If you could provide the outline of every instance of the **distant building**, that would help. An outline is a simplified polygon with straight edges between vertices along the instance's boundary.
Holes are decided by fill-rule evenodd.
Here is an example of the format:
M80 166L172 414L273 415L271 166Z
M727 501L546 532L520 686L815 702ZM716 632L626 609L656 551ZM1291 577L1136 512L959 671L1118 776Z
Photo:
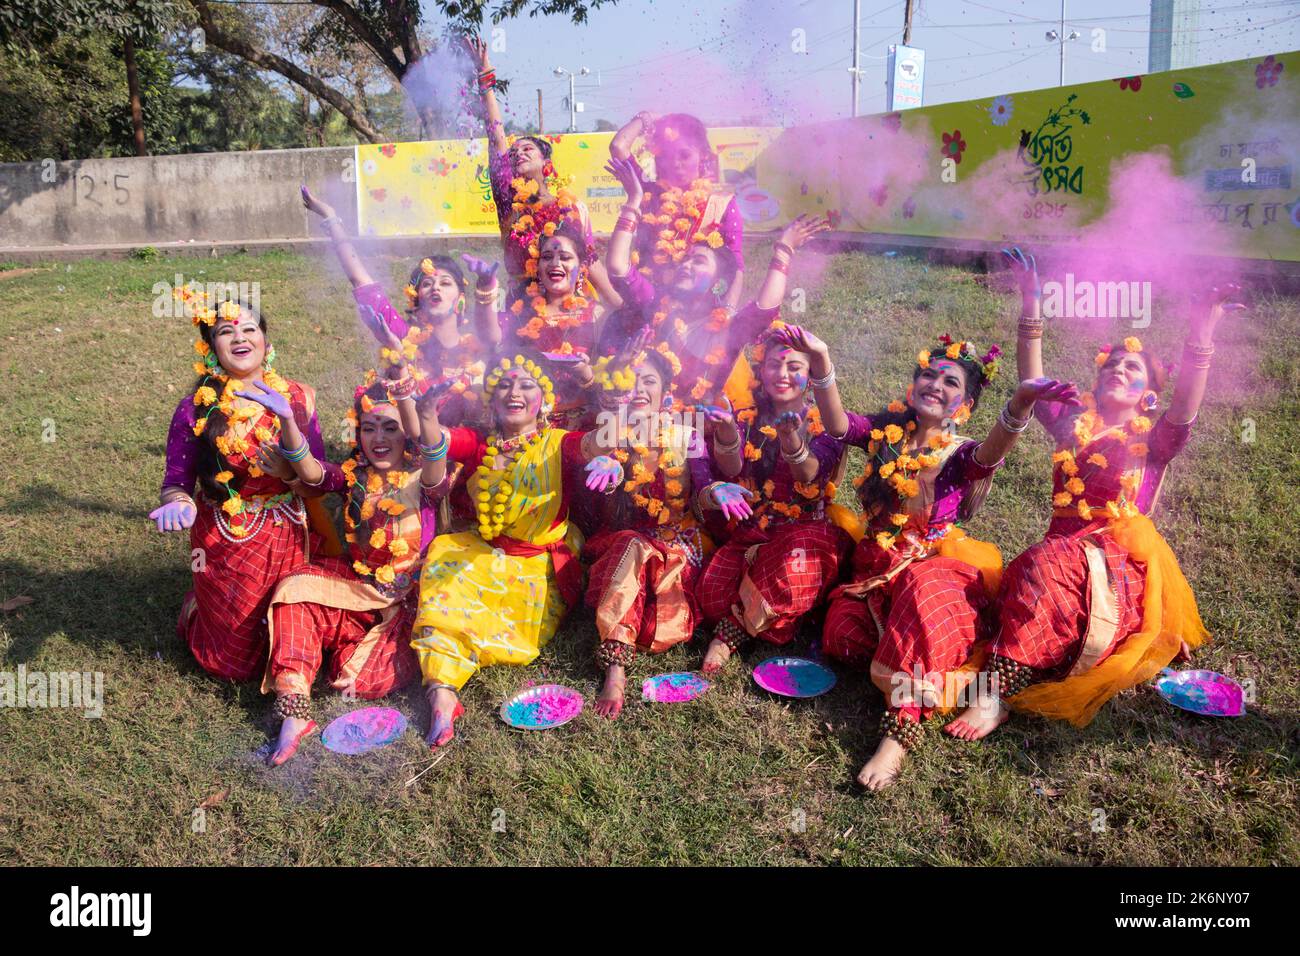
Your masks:
M1147 72L1156 72L1198 66L1197 34L1200 0L1151 0L1148 66Z

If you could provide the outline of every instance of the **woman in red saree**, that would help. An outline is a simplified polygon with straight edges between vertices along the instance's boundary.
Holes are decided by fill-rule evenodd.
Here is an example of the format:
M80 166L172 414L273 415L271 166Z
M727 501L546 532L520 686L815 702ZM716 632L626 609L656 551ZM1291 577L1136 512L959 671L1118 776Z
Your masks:
M465 37L465 48L476 69L476 85L482 99L487 132L491 194L497 212L507 273L514 283L525 284L539 276L540 240L565 224L581 238L580 259L590 263L589 284L577 292L589 299L597 298L611 308L621 301L609 283L603 265L597 260L588 209L567 187L568 180L561 179L552 160L552 143L542 136L507 137L495 93L496 80L486 43L478 37Z
M971 518L985 499L993 475L1025 426L1035 401L1048 397L1070 402L1075 397L1073 386L1047 380L1021 383L985 440L977 441L955 434L955 427L968 419L987 383L997 375L1000 350L995 346L980 356L971 343L942 337L939 347L921 351L905 398L869 418L844 411L826 344L799 327L789 327L782 338L809 354L817 401L829 433L864 448L869 460L857 481L865 526L853 552L852 580L831 592L821 645L826 657L870 669L871 680L886 697L882 741L857 778L867 789L878 790L894 781L908 748L918 743L925 718L950 708L982 659L978 639L987 638L985 614L995 594L1003 560L997 548L968 536L959 524Z
M641 138L655 158L655 179L646 183L645 203L632 262L657 285L667 285L668 277L685 258L694 242L716 232L735 263L736 278L725 295L724 305L732 309L738 308L744 273L743 242L743 223L734 192L720 184L717 156L709 142L707 130L701 121L690 114L671 114L660 116L642 110L617 132L609 145L613 160L636 162L632 155L635 142Z
M708 543L690 506L694 493L711 482L708 452L699 433L665 412L665 397L671 404L671 386L677 358L663 346L636 355L627 367L598 374L602 388L624 393L611 418L607 412L597 427L618 430L618 437L601 441L616 448L612 457L619 463L618 479L596 503L598 531L587 541L582 554L591 567L585 600L595 611L599 641L596 657L606 677L595 707L598 714L614 719L622 710L627 670L638 652L659 653L690 639L700 616L694 589Z
M700 508L717 508L726 520L727 539L712 556L697 587L704 619L714 630L702 667L706 672L718 671L751 637L780 646L794 639L798 619L818 605L834 582L852 543L846 530L829 520L827 506L834 498L834 481L844 449L844 441L827 434L809 394L809 353L791 347L778 321L754 352L755 366L749 401L737 414L735 423L721 423L713 434L713 453L717 472L741 487L710 485L699 492Z
M324 663L331 687L364 700L383 697L414 679L420 671L409 643L417 605L419 571L428 545L434 536L437 498L445 491L448 441L432 410L439 394L436 387L425 394L420 412L415 403L416 382L403 365L397 365L397 378L379 379L373 371L355 394L353 412L358 424L357 452L340 467L325 461L322 491L346 494L345 520L349 553L343 557L319 557L280 580L271 598L269 621L270 652L261 691L274 693L282 722L277 745L267 762L275 767L292 758L302 740L318 728L310 713L311 687Z
M987 680L975 702L945 729L960 739L979 740L993 731L1018 710L1086 726L1108 698L1149 679L1180 655L1186 655L1208 637L1178 561L1148 516L1156 504L1167 466L1185 445L1204 395L1215 327L1226 312L1245 308L1231 300L1239 290L1233 286L1215 290L1193 314L1184 360L1169 408L1152 422L1166 378L1163 364L1136 336L1100 350L1095 391L1084 396L1081 410L1039 405L1035 414L1055 441L1052 520L1044 539L1016 558L1007 568L999 601L1002 624L991 645ZM1022 376L1041 375L1041 291L1033 258L1018 250L1004 253L1020 281L1023 307L1018 332L1017 358Z
M324 458L313 389L275 373L265 318L248 305L229 301L211 305L201 291L185 288L176 292L199 329L196 387L179 402L170 425L160 507L150 514L160 531L190 530L191 545L196 557L192 589L183 602L177 630L203 669L216 676L236 681L253 679L265 662L267 645L266 612L276 581L323 549L337 550L337 538L318 504L311 516L303 497L325 477L312 455ZM305 461L291 465L280 452L312 454Z

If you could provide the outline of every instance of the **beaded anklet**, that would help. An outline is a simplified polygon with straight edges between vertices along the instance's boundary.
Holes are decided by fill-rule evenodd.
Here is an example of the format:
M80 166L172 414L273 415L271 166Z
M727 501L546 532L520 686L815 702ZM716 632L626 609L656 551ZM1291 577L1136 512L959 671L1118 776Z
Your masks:
M626 669L630 667L636 656L636 646L613 640L603 640L598 643L595 655L598 663L604 668L614 665L619 665Z
M892 709L885 711L881 718L880 729L882 736L892 738L909 751L918 746L924 738L924 725L918 717L913 717L911 714Z
M1039 678L1035 669L1005 657L994 655L990 662L991 669L996 676L998 685L996 693L1000 699L1005 700L1015 696L1031 684L1036 682Z
M311 720L310 701L309 695L299 694L285 694L277 697L275 705L276 712L284 719L293 718L305 720Z

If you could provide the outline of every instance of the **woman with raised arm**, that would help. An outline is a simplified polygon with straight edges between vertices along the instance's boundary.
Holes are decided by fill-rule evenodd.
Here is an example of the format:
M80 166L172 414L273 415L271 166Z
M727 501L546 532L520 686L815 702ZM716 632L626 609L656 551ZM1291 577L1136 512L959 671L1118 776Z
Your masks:
M617 307L620 299L609 283L603 266L597 258L587 206L576 199L557 172L551 158L553 145L543 136L519 136L511 143L506 133L495 94L496 79L486 43L480 37L464 37L465 50L476 69L476 84L482 100L488 141L490 185L497 210L507 273L514 282L535 279L539 274L540 240L567 222L580 241L579 259L589 265L590 288L584 286L576 291L587 298L597 298L608 307Z
M717 233L735 261L736 276L724 298L724 305L734 310L739 306L744 269L743 246L743 223L734 192L719 183L718 161L702 122L688 113L659 116L641 110L611 139L610 152L613 160L636 162L632 154L637 139L643 140L655 159L655 179L647 184L645 206L637 233L634 263L658 285L667 285L676 266L686 259L698 237Z
M170 425L160 507L149 514L160 532L188 530L196 558L192 589L183 602L177 629L202 668L215 676L236 681L250 680L264 667L267 648L266 614L271 593L279 579L325 548L332 529L311 522L303 496L322 483L324 451L311 387L281 377L274 369L275 349L267 340L267 319L245 302L210 303L201 290L186 288L175 291L198 328L196 384L177 406Z
M756 299L732 315L725 306L728 291L734 288L738 277L736 260L717 231L695 234L683 260L668 274L667 285L656 287L630 264L644 190L639 173L632 161L613 159L605 168L623 184L627 195L608 246L607 268L626 305L620 315L606 325L606 335L624 337L631 334L630 324L650 324L659 340L666 342L684 365L675 385L675 396L685 404L704 402L716 406L725 386L737 404L743 399L751 373L740 352L776 318L786 289L789 268L795 253L815 235L830 228L827 220L800 216L788 225L775 244L770 263Z
M313 195L306 186L300 187L304 207L321 217L321 226L331 240L336 255L351 285L360 317L380 345L388 346L390 333L398 339L397 347L413 364L410 369L420 394L430 382L450 378L459 380L442 400L440 414L445 422L458 425L467 413L478 411L484 365L490 353L470 328L465 299L465 278L455 259L440 255L427 256L413 266L404 293L408 305L404 316L395 309L356 251L333 207Z
M1096 384L1078 408L1038 405L1034 413L1055 441L1052 519L1044 539L1013 560L1006 570L999 600L1001 625L991 645L987 691L945 729L955 737L977 741L998 728L1015 709L1086 726L1107 699L1146 680L1208 638L1193 595L1173 553L1148 516L1155 506L1168 465L1185 445L1205 392L1215 327L1227 312L1241 309L1236 285L1212 289L1192 317L1184 360L1169 408L1153 421L1166 375L1161 361L1134 336L1098 351ZM1022 295L1017 354L1022 376L1041 375L1041 292L1034 258L1016 249L1003 252L1019 280Z
M324 660L331 687L363 699L380 699L414 679L420 671L409 643L417 606L419 576L425 553L435 534L437 498L446 490L448 440L437 421L435 402L448 381L430 387L417 410L415 379L400 361L384 379L371 370L355 393L352 414L358 423L354 454L340 466L326 462L322 491L344 494L349 555L314 559L282 579L271 596L269 619L270 654L261 690L276 693L276 711L282 720L277 744L267 762L275 767L293 757L303 739L318 728L310 713L311 688ZM394 338L388 349L399 348Z
M697 588L704 619L714 629L702 669L716 671L752 637L780 646L794 639L798 619L813 609L832 587L852 542L847 532L832 520L828 507L835 495L834 481L845 443L827 434L808 389L819 385L809 377L809 354L793 344L777 321L753 352L753 377L735 429L715 428L713 451L718 474L736 485L713 484L698 493L700 508L721 510L729 536L709 562Z
M480 338L490 349L510 352L523 349L537 349L554 362L568 363L580 355L595 356L606 310L594 300L583 295L588 268L581 257L582 238L569 224L563 224L540 239L539 273L522 288L506 295L514 300L505 312L497 312L498 293L497 264L467 256L463 257L469 270L476 276L476 327ZM579 428L588 426L586 395L570 375L559 382L552 422L558 427Z
M832 590L823 633L822 652L831 659L870 669L871 679L887 698L880 744L857 778L873 791L893 783L908 749L919 743L926 717L950 709L983 660L978 641L987 638L987 614L996 593L1003 560L997 548L968 536L960 525L972 517L983 502L993 476L1025 425L1036 400L1074 401L1074 386L1044 379L1020 384L987 437L981 442L955 434L976 406L984 388L997 374L1000 350L995 346L980 356L972 344L942 336L939 347L920 351L906 398L867 418L843 410L827 345L805 330L792 326L784 336L810 356L810 375L821 385L813 390L828 433L865 449L868 461L856 482L865 525L853 553L851 581Z
M614 450L597 431L584 433L551 427L548 421L555 400L554 389L538 358L520 354L502 357L485 379L485 396L492 425L485 431L461 427L449 429L447 458L472 469L467 486L477 511L477 530L437 536L430 545L420 583L420 604L411 645L418 657L431 709L429 744L439 748L454 738L454 721L465 711L458 697L462 686L482 667L497 664L527 665L551 638L566 611L582 600L581 536L569 520L570 506L584 463L588 488L602 491L616 480L618 464L608 457Z

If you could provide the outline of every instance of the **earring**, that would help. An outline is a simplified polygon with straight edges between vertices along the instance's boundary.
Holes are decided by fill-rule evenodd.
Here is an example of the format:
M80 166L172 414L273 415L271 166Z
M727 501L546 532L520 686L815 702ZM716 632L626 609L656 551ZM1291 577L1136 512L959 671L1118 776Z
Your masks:
M1158 396L1152 391L1148 390L1143 394L1141 402L1142 408L1147 411L1154 410L1158 403Z
M544 165L543 170L543 175L547 178L552 178L555 174L555 170L553 164L550 160L547 160Z
M466 305L466 300L464 295L462 293L459 298L457 303L456 310L457 313L463 313L465 309Z
M276 355L276 351L273 344L268 344L264 357L263 366L263 370L269 370L275 361Z

